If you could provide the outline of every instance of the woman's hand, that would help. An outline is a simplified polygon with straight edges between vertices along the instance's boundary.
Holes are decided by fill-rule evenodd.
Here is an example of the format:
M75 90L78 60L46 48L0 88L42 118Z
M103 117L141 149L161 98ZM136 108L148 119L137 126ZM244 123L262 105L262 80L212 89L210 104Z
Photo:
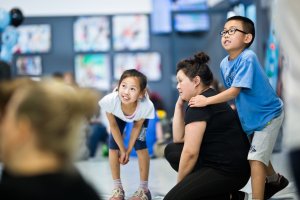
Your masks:
M176 103L176 105L182 107L184 105L184 101L179 95Z

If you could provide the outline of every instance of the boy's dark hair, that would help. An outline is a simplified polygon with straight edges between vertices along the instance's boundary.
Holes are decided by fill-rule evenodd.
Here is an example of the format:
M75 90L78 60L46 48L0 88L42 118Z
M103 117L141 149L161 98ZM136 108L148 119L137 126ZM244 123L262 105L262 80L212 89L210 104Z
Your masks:
M194 55L193 58L181 60L177 65L176 73L181 70L182 70L187 77L191 80L195 77L198 76L200 77L203 84L207 86L210 86L213 80L213 75L208 65L207 64L209 60L210 59L208 55L203 52L199 52Z
M254 24L252 20L246 17L240 16L233 16L229 18L228 18L226 22L233 20L241 21L243 26L244 31L249 34L252 34L253 37L251 42L248 44L247 44L246 48L250 47L253 42L255 38L255 28Z
M118 87L119 87L121 83L125 78L130 77L135 77L139 79L139 82L141 91L144 91L142 90L146 89L147 83L147 77L142 73L135 69L128 69L130 70L125 70L121 76L120 81L119 79Z

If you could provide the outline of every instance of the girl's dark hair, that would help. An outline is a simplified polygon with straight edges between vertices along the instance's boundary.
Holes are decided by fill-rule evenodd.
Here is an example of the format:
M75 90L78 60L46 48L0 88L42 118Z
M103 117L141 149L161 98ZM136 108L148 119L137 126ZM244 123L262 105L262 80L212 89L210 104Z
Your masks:
M122 81L126 78L131 77L135 77L139 79L140 87L140 88L142 92L145 88L146 90L147 82L147 77L142 73L135 69L128 69L130 70L125 70L121 76L119 81L118 86L119 87Z
M187 59L185 59L181 61L177 64L177 68L176 72L182 70L187 77L191 80L197 76L198 76L201 78L201 82L206 86L210 86L213 80L213 75L207 64L210 59L208 55L203 52L198 52L200 53L195 54L193 58Z
M255 38L255 29L254 22L250 19L246 17L240 16L233 16L229 18L228 17L227 22L233 20L241 21L243 26L243 31L244 31L249 34L252 34L253 37L251 42L246 46L247 48L250 47L253 42Z

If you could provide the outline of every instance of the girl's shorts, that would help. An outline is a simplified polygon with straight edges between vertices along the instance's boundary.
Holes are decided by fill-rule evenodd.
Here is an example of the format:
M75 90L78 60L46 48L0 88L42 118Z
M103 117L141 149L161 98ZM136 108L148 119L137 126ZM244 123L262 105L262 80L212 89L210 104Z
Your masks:
M148 119L145 119L144 123L141 129L141 132L134 145L135 151L145 149L147 148L146 139L146 132L148 124ZM109 134L109 148L112 149L116 150L119 149L119 148L112 135L113 134ZM117 117L115 117L117 123L121 133L121 135L123 135L124 129L126 125L127 122L126 122L122 120Z

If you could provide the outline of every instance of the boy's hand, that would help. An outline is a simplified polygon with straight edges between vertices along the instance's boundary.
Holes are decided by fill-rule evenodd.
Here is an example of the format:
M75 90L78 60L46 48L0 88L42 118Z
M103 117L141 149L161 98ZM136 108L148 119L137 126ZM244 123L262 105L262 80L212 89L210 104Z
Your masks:
M208 105L207 102L207 97L206 97L202 95L198 95L196 96L191 98L188 105L191 107L204 107Z

